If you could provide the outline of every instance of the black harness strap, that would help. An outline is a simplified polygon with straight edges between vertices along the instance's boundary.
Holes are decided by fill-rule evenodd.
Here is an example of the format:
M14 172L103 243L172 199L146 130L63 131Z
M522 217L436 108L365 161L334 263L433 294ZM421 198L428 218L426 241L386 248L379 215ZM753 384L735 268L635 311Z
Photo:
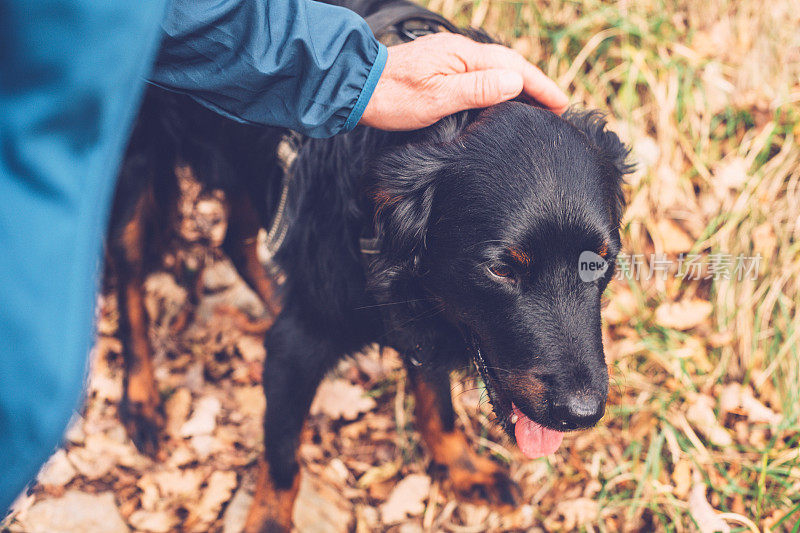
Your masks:
M380 39L388 30L394 29L403 40L410 41L422 35L439 32L441 27L450 32L456 32L457 28L445 18L408 0L396 0L383 4L378 11L364 18L376 37ZM429 28L409 28L407 23L411 21L418 21L428 23Z

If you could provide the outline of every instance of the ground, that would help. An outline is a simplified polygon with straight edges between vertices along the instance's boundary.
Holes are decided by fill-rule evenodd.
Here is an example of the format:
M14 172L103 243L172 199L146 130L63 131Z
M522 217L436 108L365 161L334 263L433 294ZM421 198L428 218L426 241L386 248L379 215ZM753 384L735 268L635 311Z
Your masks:
M460 22L482 26L534 61L568 91L574 103L608 112L612 128L631 144L638 169L625 186L629 206L621 229L630 270L608 290L603 332L612 383L607 414L596 429L569 436L556 456L527 462L490 422L481 384L463 375L454 391L459 422L478 449L507 465L522 489L524 504L509 513L456 498L445 480L428 468L428 457L413 426L412 401L396 354L369 349L341 365L322 386L301 451L304 472L296 521L300 531L484 531L488 530L683 531L800 531L800 353L800 146L800 12L793 0L755 1L564 1L431 0L430 7ZM156 323L151 334L158 353L157 379L167 406L169 439L158 462L137 454L116 418L121 374L113 298L103 297L87 402L59 450L4 524L12 531L93 531L172 531L236 531L246 510L261 440L262 397L260 391L262 309L217 250L209 249L204 296L191 324L174 331L167 324L186 307L186 292L164 271L148 279L148 307Z

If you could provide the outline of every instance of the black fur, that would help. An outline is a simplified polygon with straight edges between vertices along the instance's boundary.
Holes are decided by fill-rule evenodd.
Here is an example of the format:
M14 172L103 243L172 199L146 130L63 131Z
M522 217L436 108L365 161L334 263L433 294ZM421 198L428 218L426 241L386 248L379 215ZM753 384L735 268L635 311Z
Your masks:
M510 400L533 419L555 429L573 429L594 423L602 412L574 422L560 410L573 394L606 397L607 377L600 334L600 296L613 273L613 265L599 281L585 284L578 278L578 255L585 250L599 251L605 244L611 265L620 247L618 229L627 151L597 113L572 111L563 116L513 101L487 110L461 113L418 133L397 135L363 128L335 139L308 142L299 155L294 172L297 186L291 206L291 229L276 259L288 276L284 299L286 306L267 338L268 358L265 373L268 406L266 442L272 465L293 463L285 445L288 402L300 420L320 378L342 356L375 341L386 344L425 366L452 368L468 366L475 353L469 339L474 334L490 369L488 386L503 400L495 408L500 419L509 416ZM486 265L507 260L507 247L523 248L533 260L514 285L493 279ZM383 239L382 253L365 269L359 249L359 236L374 226ZM526 397L525 385L532 376L546 385L544 396ZM288 399L286 387L297 390L300 379L308 393L299 404Z
M623 206L621 179L630 169L626 162L627 150L598 113L571 111L561 117L523 102L508 102L488 109L459 113L416 133L387 133L363 127L329 140L305 140L293 166L293 185L288 205L289 231L275 259L287 277L282 293L283 309L267 336L265 448L275 486L289 488L297 470L295 452L302 424L320 380L340 358L374 342L394 347L418 373L441 374L442 369L464 368L479 359L500 423L507 427L512 402L535 422L564 431L594 424L602 415L608 383L600 332L600 297L613 273L613 262L620 248L618 228ZM141 116L158 115L158 129L144 132L146 150L135 141L127 159L132 166L142 156L149 173L166 173L177 159L189 163L208 184L249 189L266 221L276 201L279 188L272 141L260 145L252 139L275 139L273 130L236 125L197 106L164 94L147 102ZM578 277L578 255L585 250L605 253L612 267L596 282L585 283ZM365 257L360 251L359 238L381 236L381 254ZM362 14L374 10L381 0L359 0ZM509 255L516 249L531 261L526 266ZM497 277L490 269L514 276ZM165 106L176 114L162 115ZM586 408L576 416L575 406Z

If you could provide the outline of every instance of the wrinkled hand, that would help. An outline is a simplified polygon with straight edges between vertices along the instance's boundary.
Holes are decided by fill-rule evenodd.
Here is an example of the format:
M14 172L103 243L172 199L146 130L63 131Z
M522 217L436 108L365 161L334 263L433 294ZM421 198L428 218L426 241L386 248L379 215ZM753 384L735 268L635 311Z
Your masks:
M465 109L486 107L514 98L523 92L544 106L559 114L565 110L568 103L567 96L540 70L514 51L501 45L477 43L466 37L449 33L438 33L418 38L411 42L389 48L386 65L359 123L384 130L410 130L427 126L446 116Z

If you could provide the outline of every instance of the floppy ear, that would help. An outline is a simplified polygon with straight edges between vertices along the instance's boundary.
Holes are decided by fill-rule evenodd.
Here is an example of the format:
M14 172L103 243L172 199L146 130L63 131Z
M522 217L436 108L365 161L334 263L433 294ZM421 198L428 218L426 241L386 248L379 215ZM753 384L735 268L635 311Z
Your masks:
M635 165L628 161L630 148L623 144L615 133L607 129L607 123L603 114L596 110L584 111L569 109L562 117L584 134L591 145L596 150L602 161L606 171L607 196L611 201L610 207L614 224L619 225L624 207L624 197L621 187L624 175L634 171Z
M370 288L377 293L387 294L395 282L418 272L421 255L423 251L434 198L434 180L445 164L435 147L430 145L406 145L383 156L372 166L371 173L376 179L368 194L374 205L376 228L382 240L381 253L371 264Z

